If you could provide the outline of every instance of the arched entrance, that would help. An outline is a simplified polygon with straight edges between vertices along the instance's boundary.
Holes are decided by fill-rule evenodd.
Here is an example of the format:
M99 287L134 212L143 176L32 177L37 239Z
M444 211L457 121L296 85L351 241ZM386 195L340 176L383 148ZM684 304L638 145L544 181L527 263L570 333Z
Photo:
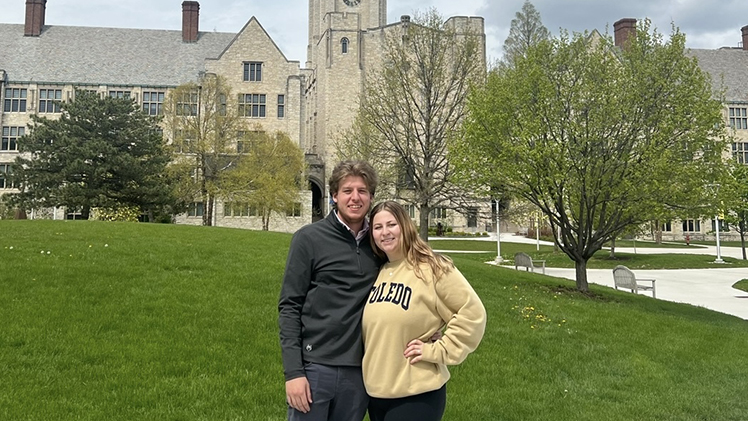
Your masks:
M323 218L324 218L324 204L322 200L323 196L323 189L316 180L310 178L309 183L309 188L312 193L312 222L315 222Z

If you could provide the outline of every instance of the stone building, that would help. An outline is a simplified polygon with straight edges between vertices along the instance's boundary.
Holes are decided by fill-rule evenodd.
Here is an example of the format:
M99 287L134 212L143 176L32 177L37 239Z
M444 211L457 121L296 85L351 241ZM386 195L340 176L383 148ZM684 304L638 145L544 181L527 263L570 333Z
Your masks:
M717 49L689 49L687 53L698 60L699 67L710 75L715 94L724 90L724 103L723 114L729 133L733 139L731 150L726 153L726 159L732 158L743 164L748 165L748 25L741 28L742 39L736 43L737 47L724 47ZM687 219L668 221L662 225L662 239L666 241L683 241L687 236L691 240L715 240L718 216L710 219ZM627 18L617 21L614 26L615 45L622 46L635 30L636 19ZM739 235L720 219L720 239L739 240Z
M393 24L386 24L386 0L310 0L307 57L306 64L288 60L254 16L238 34L199 31L199 2L186 0L182 4L182 30L132 29L59 26L45 22L47 0L26 0L25 24L0 24L0 125L2 129L2 146L0 150L0 194L16 191L4 175L12 170L12 163L17 155L17 141L26 131L33 114L54 118L60 115L58 103L72 99L75 88L94 90L100 94L133 98L147 113L160 114L166 93L178 85L196 80L202 72L219 74L227 80L237 101L245 101L254 111L244 116L253 124L260 124L265 131L283 131L296 141L305 154L308 165L309 190L300 192L298 207L271 219L270 230L293 231L329 212L329 202L326 181L333 166L334 153L330 140L337 132L350 126L356 112L358 95L364 84L366 71L378 65L384 38L408 23L407 17ZM215 208L214 225L259 229L261 222L251 211L237 212L219 202ZM483 19L478 17L455 17L450 19L452 25L484 33ZM203 205L195 203L188 214L179 216L176 222L199 224ZM50 214L54 218L72 217L66 209L53 209ZM462 227L477 230L478 222L457 218Z

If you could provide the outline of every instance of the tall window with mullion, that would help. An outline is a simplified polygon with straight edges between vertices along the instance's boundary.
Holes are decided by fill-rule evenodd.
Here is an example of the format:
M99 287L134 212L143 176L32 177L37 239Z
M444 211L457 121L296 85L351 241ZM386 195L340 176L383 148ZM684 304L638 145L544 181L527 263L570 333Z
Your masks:
M285 116L285 95L278 95L277 100L277 117L280 118L284 118Z
M27 98L27 89L23 88L6 88L5 92L4 109L5 112L26 112Z
M739 163L744 164L748 164L748 142L732 142L732 150L733 156Z
M265 117L266 115L266 94L239 94L238 99L238 112L239 116L258 118Z
M39 89L39 107L38 111L41 113L61 113L60 103L62 99L62 89Z
M740 130L744 130L748 129L748 106L737 107L739 106L735 106L733 107L729 107L729 124L733 129Z
M142 108L144 113L152 116L161 115L163 112L163 104L165 97L165 93L156 91L144 91L143 93Z
M18 144L18 139L25 135L25 127L3 126L2 129L2 140L0 144L0 151L16 151Z
M262 62L243 62L243 80L248 81L257 82L262 81Z
M196 91L182 94L177 100L176 109L176 114L180 116L197 116L198 106L198 94Z
M17 183L11 181L10 177L12 173L12 168L10 164L0 164L0 189L13 189L18 187Z

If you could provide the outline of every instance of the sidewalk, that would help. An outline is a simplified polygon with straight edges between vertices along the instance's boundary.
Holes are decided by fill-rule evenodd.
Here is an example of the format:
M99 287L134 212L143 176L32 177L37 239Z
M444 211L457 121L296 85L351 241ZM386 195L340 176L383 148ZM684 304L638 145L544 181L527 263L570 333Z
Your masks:
M719 269L688 269L666 270L635 270L636 277L656 279L656 288L657 298L670 301L690 304L733 315L748 320L748 293L731 287L738 280L748 278L748 268L721 268ZM613 288L613 282L612 269L587 269L588 282L607 286ZM575 268L546 268L546 275L575 280Z
M670 301L690 304L729 314L748 320L748 293L731 287L739 280L748 278L748 268L731 268L727 265L715 264L715 268L705 269L649 270L633 270L638 277L656 279L657 298ZM615 251L625 253L652 254L703 254L716 256L716 246L694 246L687 248L657 248L643 247L633 248L617 247ZM587 269L588 282L614 288L612 270L608 269ZM546 275L575 280L575 268L546 268ZM501 234L501 242L512 242L536 244L536 240L509 234ZM742 250L738 247L720 247L721 256L742 259ZM496 236L482 237L481 240L496 242ZM540 245L552 245L552 243L540 241Z

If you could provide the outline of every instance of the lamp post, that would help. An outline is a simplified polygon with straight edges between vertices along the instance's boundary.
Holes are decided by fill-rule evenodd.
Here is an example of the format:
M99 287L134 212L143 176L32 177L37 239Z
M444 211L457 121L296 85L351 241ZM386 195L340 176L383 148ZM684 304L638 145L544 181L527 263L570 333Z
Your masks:
M721 257L720 236L720 232L719 213L715 217L715 223L716 245L716 250L717 256L714 262L720 264L725 262ZM717 200L717 196L721 185L718 183L714 183L707 186L714 188L713 189L715 196L715 201Z
M716 243L716 248L717 256L714 262L717 263L724 263L723 259L721 258L720 237L720 228L719 215L716 215L715 218Z
M500 216L499 211L500 207L499 206L500 200L495 198L496 208L496 227L497 249L497 256L495 262L497 265L503 262L503 259L501 255L500 227Z

